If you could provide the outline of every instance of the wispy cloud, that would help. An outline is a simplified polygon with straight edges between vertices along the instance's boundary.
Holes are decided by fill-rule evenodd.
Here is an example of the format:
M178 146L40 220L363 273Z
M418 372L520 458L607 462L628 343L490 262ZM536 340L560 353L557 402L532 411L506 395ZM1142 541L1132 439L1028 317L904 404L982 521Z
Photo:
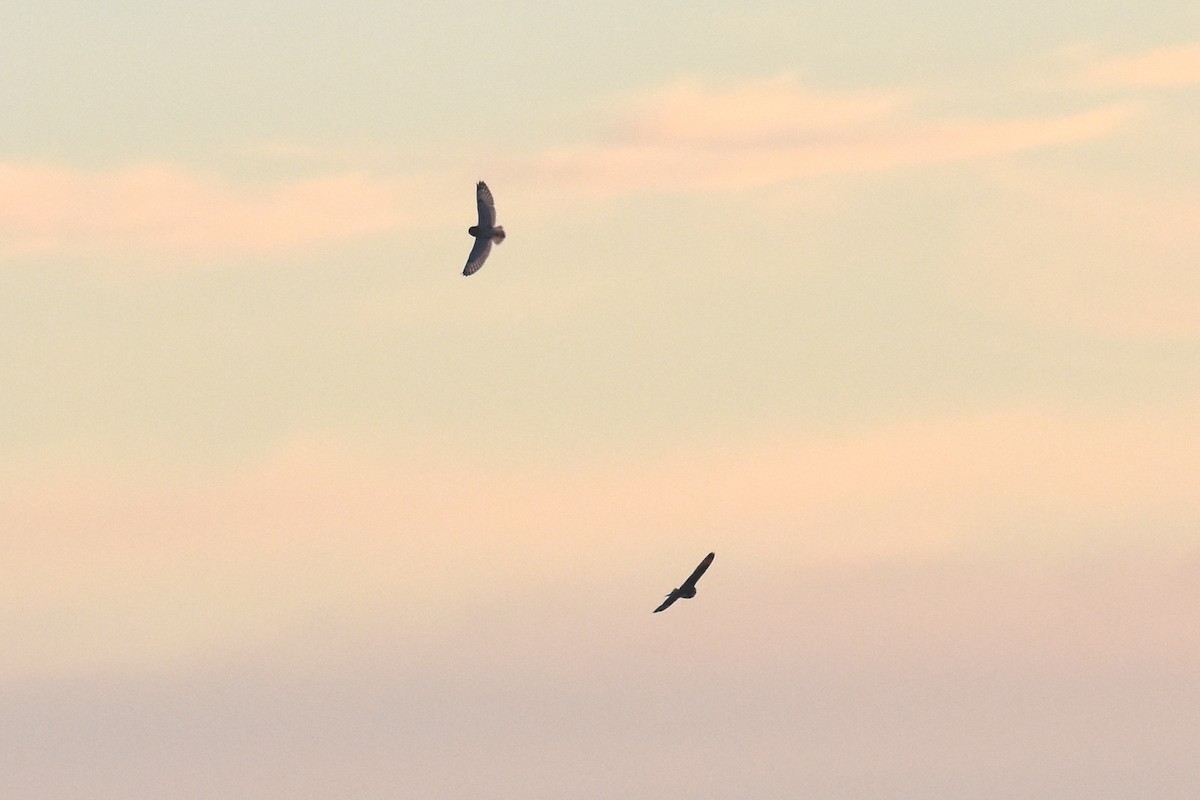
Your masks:
M0 258L72 253L93 256L116 255L137 260L235 254L272 254L303 246L340 241L397 228L409 219L411 203L396 182L349 170L313 178L252 183L239 182L169 164L139 164L110 170L84 170L55 163L0 163Z
M1093 42L1078 42L1050 51L1032 65L1024 83L1030 90L1060 92L1093 95L1097 93L1130 93L1170 90L1200 85L1200 44L1190 43L1161 46L1143 50L1115 54Z
M1155 48L1141 52L1109 57L1098 57L1092 52L1086 51L1077 64L1073 84L1081 88L1094 89L1168 88L1200 85L1200 44L1185 44Z
M0 494L8 527L10 577L0 588L0 675L98 669L154 669L227 657L316 620L334 620L341 630L361 629L381 614L415 640L438 636L482 601L527 602L565 582L639 583L647 555L673 555L703 547L733 553L750 583L805 565L1020 552L1024 559L1153 541L1160 552L1186 546L1200 514L1192 469L1200 442L1200 419L1191 411L1089 415L1015 409L897 424L834 438L780 434L758 441L699 446L657 457L562 468L505 469L463 462L432 444L405 457L385 456L319 439L298 440L243 471L207 478L120 477L98 463L82 471L47 470L41 475L8 473Z
M771 78L723 86L710 86L694 81L686 81L651 91L630 101L626 124L629 137L682 142L736 142L768 144L794 141L797 136L837 133L884 121L912 108L917 94L909 89L828 91L807 87L790 74Z
M555 179L592 192L741 190L772 185L812 176L869 173L991 157L1091 139L1113 132L1133 111L1129 105L1106 105L1071 114L986 119L930 113L922 108L917 93L906 90L836 91L812 89L789 75L768 80L721 87L686 83L652 91L628 100L624 118L617 122L609 135L590 142L556 148L543 154L533 165L540 180Z
M994 157L1097 138L1117 130L1134 111L1129 104L1107 104L1068 114L985 117L932 111L927 93L908 88L832 90L810 86L789 74L726 85L684 80L627 97L602 134L535 153L497 155L488 172L512 186L529 185L541 204L561 209L563 195L605 197L643 191L735 191L780 185L806 178L874 173ZM83 169L62 163L0 162L0 258L76 255L154 263L286 253L297 248L328 245L405 227L429 216L430 199L451 201L442 188L467 180L455 163L473 160L441 153L431 172L418 176L394 169L361 169L364 158L377 166L388 162L385 149L358 144L344 150L287 141L270 141L249 147L240 155L278 168L281 163L299 165L309 177L247 179L241 175L201 171L176 164L143 162L113 169Z

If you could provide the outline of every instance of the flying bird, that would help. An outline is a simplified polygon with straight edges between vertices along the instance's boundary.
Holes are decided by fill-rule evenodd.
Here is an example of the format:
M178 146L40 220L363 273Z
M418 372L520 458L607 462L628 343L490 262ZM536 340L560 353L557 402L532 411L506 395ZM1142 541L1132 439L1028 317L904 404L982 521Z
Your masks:
M494 201L490 190L483 181L478 181L476 191L478 214L478 224L469 228L467 232L475 238L475 242L471 250L463 271L464 276L471 275L481 268L490 253L492 242L499 244L505 239L506 234L503 227L495 225L496 217Z
M678 599L690 599L696 595L696 584L701 577L709 567L715 558L715 553L710 552L700 563L682 585L670 592L662 603L653 613L657 613L666 609Z

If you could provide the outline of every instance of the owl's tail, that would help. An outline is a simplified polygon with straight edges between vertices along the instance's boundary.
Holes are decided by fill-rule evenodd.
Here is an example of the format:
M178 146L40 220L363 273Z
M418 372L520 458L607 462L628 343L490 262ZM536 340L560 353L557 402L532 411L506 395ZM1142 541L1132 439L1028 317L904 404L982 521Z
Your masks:
M494 243L499 244L503 242L506 236L503 226L495 226L491 239Z

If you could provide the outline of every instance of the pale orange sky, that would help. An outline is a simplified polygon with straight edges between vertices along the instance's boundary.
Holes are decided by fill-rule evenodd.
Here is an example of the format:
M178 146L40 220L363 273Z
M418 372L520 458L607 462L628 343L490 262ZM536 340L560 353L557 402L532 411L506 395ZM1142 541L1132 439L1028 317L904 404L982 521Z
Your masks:
M2 14L0 92L13 123L0 136L0 543L0 753L0 795L24 798L662 798L1194 798L1200 545L1200 15L1188 3L951 7L801 9L756 2L743 7L405 6L225 3L132 7L84 2ZM477 179L488 180L509 237L477 275L463 279ZM707 551L718 554L695 599L649 613Z

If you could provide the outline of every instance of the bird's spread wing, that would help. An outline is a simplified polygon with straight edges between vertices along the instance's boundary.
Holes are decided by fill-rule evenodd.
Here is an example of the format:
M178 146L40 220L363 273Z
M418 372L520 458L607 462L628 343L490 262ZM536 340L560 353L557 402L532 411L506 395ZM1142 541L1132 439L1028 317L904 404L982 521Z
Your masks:
M678 599L678 595L676 591L672 591L660 605L651 613L657 613L663 611L671 605Z
M705 572L714 560L716 554L710 552L700 563L682 586L694 586L695 584Z
M477 238L474 245L471 250L463 271L463 275L467 276L471 275L483 266L490 252L492 244L490 238Z
M477 182L477 194L478 222L479 226L489 228L495 226L496 215L494 201L491 193L487 185L482 181Z

